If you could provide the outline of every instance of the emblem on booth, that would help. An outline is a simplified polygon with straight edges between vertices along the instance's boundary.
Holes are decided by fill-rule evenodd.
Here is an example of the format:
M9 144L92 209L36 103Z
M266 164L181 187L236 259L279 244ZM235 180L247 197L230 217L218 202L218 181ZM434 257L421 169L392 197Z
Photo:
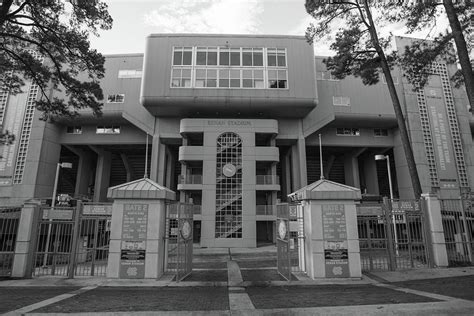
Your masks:
M280 239L285 239L287 232L287 226L285 221L280 219L278 227L278 232Z
M190 238L192 235L192 228L190 223L189 220L185 220L182 225L180 231L180 233L183 239L186 240L190 239Z

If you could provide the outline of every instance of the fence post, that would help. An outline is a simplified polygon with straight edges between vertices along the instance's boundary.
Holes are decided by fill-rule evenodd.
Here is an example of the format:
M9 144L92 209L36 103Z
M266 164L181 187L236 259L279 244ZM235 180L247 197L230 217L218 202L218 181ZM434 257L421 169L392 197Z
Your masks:
M68 278L72 279L74 276L75 269L77 257L76 254L77 253L78 239L80 234L79 227L80 229L80 224L82 212L82 201L77 201L76 208L74 213L73 236L73 241L72 241L70 257L68 271Z
M422 229L424 244L426 248L427 256L428 256L427 261L429 267L432 268L435 266L434 260L433 245L432 235L430 230L428 210L428 200L424 197L422 195L419 201L421 214L422 214L421 221L422 225Z
M387 237L387 247L389 258L389 269L392 271L396 270L396 259L395 255L394 244L392 236L392 225L391 220L393 217L391 216L392 210L392 200L388 199L389 198L385 197L383 199L383 208L385 219L385 230Z
M446 247L445 236L443 226L443 221L441 211L441 205L436 195L430 193L426 193L422 194L422 198L424 198L426 202L426 215L429 226L429 232L431 243L431 251L433 263L436 267L448 267L448 259Z
M32 270L34 266L34 257L38 227L38 222L40 214L40 201L36 200L30 200L25 203L22 209L19 224L14 256L12 272L11 276L13 277L32 278Z

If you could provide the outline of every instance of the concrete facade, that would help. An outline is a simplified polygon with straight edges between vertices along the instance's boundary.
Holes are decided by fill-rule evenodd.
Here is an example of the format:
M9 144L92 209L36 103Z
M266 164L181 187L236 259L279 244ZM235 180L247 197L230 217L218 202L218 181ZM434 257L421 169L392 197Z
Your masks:
M106 73L101 83L105 97L102 118L95 118L88 109L81 111L81 116L73 121L59 120L55 123L43 122L27 100L27 95L35 97L34 85L27 86L25 94L0 98L1 120L4 128L15 133L19 142L1 149L0 172L0 205L18 205L31 198L51 199L57 162L72 162L73 169L60 169L58 192L86 200L105 202L107 188L148 176L155 182L176 192L178 201L195 203L195 241L206 247L256 246L260 242L275 242L275 204L287 200L287 195L320 179L319 133L322 137L324 178L358 188L364 194L389 196L386 162L374 161L375 154L390 155L395 198L413 198L412 189L393 109L384 80L374 86L364 86L359 78L335 80L325 68L322 57L314 57L312 48L303 37L277 36L155 34L148 37L144 54L114 55L106 56ZM460 191L470 191L474 186L474 116L468 109L465 90L456 88L446 80L457 69L440 61L433 70L433 76L425 90L416 94L396 66L392 72L405 115L423 190L444 197L457 197ZM399 38L397 44L401 50L409 39ZM233 143L239 150L231 149Z

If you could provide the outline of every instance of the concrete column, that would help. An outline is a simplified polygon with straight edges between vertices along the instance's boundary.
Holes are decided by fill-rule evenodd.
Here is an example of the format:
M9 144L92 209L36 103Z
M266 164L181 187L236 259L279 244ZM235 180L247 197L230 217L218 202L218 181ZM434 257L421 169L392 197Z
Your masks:
M367 156L369 157L364 160L364 176L366 184L367 193L372 194L378 195L380 193L379 188L377 173L376 162L373 156Z
M103 150L99 150L98 153L94 191L94 195L93 202L101 202L106 201L107 197L107 190L109 186L110 182L111 162L111 153Z
M430 235L433 260L434 265L438 267L448 267L448 259L446 247L444 231L442 223L441 208L440 202L436 195L425 193L427 194L422 194L422 198L424 198L426 203L427 209L426 215L429 225L429 231Z
M79 158L77 173L75 190L74 194L79 197L84 196L88 196L90 192L88 191L89 187L93 169L93 158L91 154L83 151L78 152Z
M299 169L300 187L303 187L307 185L307 176L306 155L306 148L305 141L304 137L300 137L298 140L297 144L298 152L299 165Z
M355 187L360 188L360 184L359 167L358 160L357 156L355 156L351 154L344 156L344 162L345 180L345 184L351 186Z
M32 201L30 202L25 202L21 212L15 248L15 252L13 262L12 277L31 278L32 261L35 249L36 243L35 243L37 231L37 224L40 208L39 210L40 201Z

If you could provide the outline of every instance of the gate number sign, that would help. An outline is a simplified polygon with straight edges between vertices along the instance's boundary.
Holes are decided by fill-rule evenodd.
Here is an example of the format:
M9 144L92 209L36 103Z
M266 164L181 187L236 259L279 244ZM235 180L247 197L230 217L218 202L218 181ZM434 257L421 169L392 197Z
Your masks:
M322 217L323 231L324 245L325 263L326 277L332 278L343 277L350 277L349 273L347 241L347 234L345 212L344 204L332 204L330 205L322 205Z

